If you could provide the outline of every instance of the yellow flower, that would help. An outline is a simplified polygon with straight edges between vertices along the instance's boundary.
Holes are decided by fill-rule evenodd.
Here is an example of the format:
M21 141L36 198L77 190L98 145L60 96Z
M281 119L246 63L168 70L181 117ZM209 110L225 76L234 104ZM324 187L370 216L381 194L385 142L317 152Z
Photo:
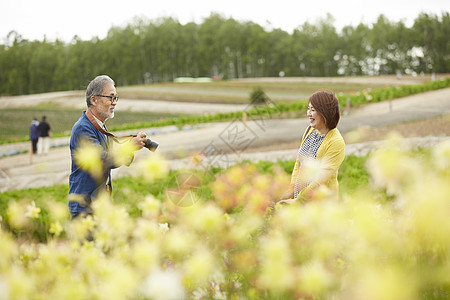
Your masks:
M417 299L417 284L406 269L402 270L392 266L382 265L378 267L369 267L359 269L363 272L355 274L357 277L353 280L350 288L352 291L350 299L381 300L397 300L402 299L406 300L413 299Z
M362 141L367 137L370 132L370 127L368 126L362 126L349 132L344 135L345 141L345 142L349 144L353 144L358 143Z
M88 273L90 271L95 272L99 272L100 270L106 262L106 258L103 252L96 248L82 248L78 256L77 264L81 271Z
M112 149L112 154L115 164L119 166L125 165L129 165L131 162L132 157L133 159L134 152L138 149L135 143L131 141L129 141L121 144L115 143Z
M234 270L241 272L248 273L254 271L257 265L257 257L255 251L256 250L250 249L249 250L245 250L236 252L233 252L231 259L232 265Z
M11 267L11 268L6 279L7 285L9 290L9 294L5 299L32 299L34 291L34 282L33 278L26 273L25 269L17 267L16 265Z
M85 140L81 140L79 145L74 154L74 158L78 166L82 169L91 174L91 176L97 179L101 178L103 171L103 166L101 158L102 152L101 147Z
M163 178L167 175L170 169L167 161L163 159L160 155L156 154L151 154L141 160L135 165L137 169L137 173L141 175L148 183L152 183L156 180Z
M277 231L267 237L262 241L261 248L261 264L262 268L258 280L258 284L262 287L273 291L277 293L286 291L294 286L296 277L292 263L291 251L287 238Z
M182 221L187 225L191 226L195 230L201 232L216 232L223 228L225 221L223 217L223 211L211 203L203 204L198 202L197 204L185 209L185 213L182 217Z
M226 173L226 176L233 186L237 186L241 184L246 175L246 170L242 167L241 167L237 166L239 167L233 167L229 169Z
M83 241L87 237L93 232L95 226L95 222L92 216L89 216L81 218L77 218L70 223L70 230L72 239L75 240Z
M444 171L450 169L450 141L445 141L433 147L432 151L434 164L436 167Z
M45 206L48 212L49 212L49 216L52 221L59 222L63 222L68 220L69 214L67 207L67 204L63 204L63 203L52 200L48 200L47 202L46 200Z
M102 195L93 202L93 208L95 212L96 227L95 238L96 243L107 249L113 248L115 245L119 245L126 242L134 226L133 222L124 207L113 205L108 195Z
M158 266L160 260L161 254L162 256L160 245L155 241L149 242L151 241L139 241L135 243L131 249L130 257L133 264L138 270L142 270L143 272L147 272L157 266Z
M51 223L49 231L51 233L57 237L62 233L63 229L63 228L59 222L58 221L56 222Z
M175 270L168 270L154 269L146 278L142 284L140 290L145 298L150 298L156 300L176 300L185 298L185 292L184 288L182 284L182 277L179 271Z
M235 221L230 227L229 231L227 235L227 239L233 243L232 247L240 246L251 243L251 234L255 233L261 227L263 223L263 218L256 215L246 215L244 216L238 216Z
M34 201L32 201L30 205L27 206L25 216L29 218L35 219L39 218L40 212L41 212L41 208L37 207Z
M145 196L145 197L144 201L139 203L138 206L140 210L141 210L144 217L150 217L157 216L159 213L161 205L161 202L154 197L152 194Z
M60 277L58 280L59 284L56 284L51 291L51 295L45 295L47 299L63 299L72 300L87 299L92 297L93 293L93 289L88 285L78 276L72 275L70 279L64 278L66 280L62 281Z
M15 229L23 228L29 224L29 218L27 218L26 213L27 213L27 209L25 205L25 202L11 202L8 206L6 214L6 219L12 228L17 228Z
M2 272L7 266L9 269L11 259L18 253L17 245L12 237L8 234L2 230L0 230L0 246L1 244L0 251L0 272Z
M330 273L325 267L322 262L318 261L314 261L305 265L300 268L299 279L299 285L298 287L300 291L308 293L314 295L319 295L324 292L329 288L333 281L332 275Z
M176 228L169 231L165 236L164 240L165 252L172 254L179 257L186 255L192 251L193 247L197 244L197 240L194 234L189 231L185 231L178 228Z
M116 300L129 299L131 295L134 295L139 285L137 276L133 269L123 262L117 259L108 259L100 266L98 277L97 275L98 281L95 283L98 287L98 293L97 297L93 297L91 298Z
M401 149L404 146L396 136L391 136L386 145L374 152L367 162L367 168L375 186L377 187L386 188L388 193L391 195L400 191L402 187L407 185L414 181L419 174L422 167L417 159L411 158L406 155L405 151Z
M429 175L426 177L422 178L421 182L408 191L407 196L409 200L408 205L409 210L407 211L409 215L405 214L405 223L414 230L416 241L421 248L429 251L432 249L450 249L450 217L450 207L449 203L450 195L450 187L447 179L436 176Z
M204 247L199 247L193 254L185 263L183 267L185 280L190 285L202 285L206 283L210 275L214 272L215 267L215 262L214 257L210 251Z
M132 234L132 236L137 240L157 241L162 235L161 230L160 232L159 226L156 220L150 219L139 218L136 222L136 226L135 224Z

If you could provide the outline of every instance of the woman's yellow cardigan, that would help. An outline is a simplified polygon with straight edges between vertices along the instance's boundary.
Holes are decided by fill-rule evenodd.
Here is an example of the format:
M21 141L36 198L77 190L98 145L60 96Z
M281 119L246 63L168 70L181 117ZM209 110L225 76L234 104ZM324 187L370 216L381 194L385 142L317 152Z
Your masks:
M300 192L296 200L307 200L317 187L323 184L325 184L334 195L333 195L337 200L338 194L338 182L337 180L338 170L345 157L345 142L338 129L334 128L328 132L321 144L317 152L316 159L321 159L324 167L323 171L325 172L320 181L314 181L312 182ZM293 193L295 183L299 174L300 164L298 156L292 173L290 184L290 189ZM300 149L306 139L315 129L309 126L303 135L300 147Z

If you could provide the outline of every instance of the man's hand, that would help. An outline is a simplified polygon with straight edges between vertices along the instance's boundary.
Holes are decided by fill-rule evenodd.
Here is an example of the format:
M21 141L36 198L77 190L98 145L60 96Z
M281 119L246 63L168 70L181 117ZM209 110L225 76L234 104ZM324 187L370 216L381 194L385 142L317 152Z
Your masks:
M143 132L142 131L138 133L137 136L132 138L133 142L137 145L138 149L142 149L144 146L147 140L147 135Z

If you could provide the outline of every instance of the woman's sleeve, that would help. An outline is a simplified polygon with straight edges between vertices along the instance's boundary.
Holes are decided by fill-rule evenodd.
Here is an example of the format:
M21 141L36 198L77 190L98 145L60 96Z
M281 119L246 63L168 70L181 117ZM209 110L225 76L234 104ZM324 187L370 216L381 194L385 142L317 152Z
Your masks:
M297 158L294 167L293 171L292 171L290 183L288 189L288 194L291 195L291 194L293 195L289 197L293 197L295 184L296 181L298 176L299 164L299 160L297 156Z

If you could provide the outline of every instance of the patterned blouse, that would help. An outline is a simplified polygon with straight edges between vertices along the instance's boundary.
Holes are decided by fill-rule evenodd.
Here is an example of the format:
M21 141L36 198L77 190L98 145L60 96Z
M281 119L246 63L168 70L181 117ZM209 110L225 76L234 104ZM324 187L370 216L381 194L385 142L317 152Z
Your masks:
M303 144L300 148L298 152L298 156L300 164L299 167L299 173L302 167L302 166L305 159L316 159L317 152L326 135L320 136L315 129L306 139ZM298 176L294 188L294 199L298 197L299 193L306 187L310 184L310 182L306 182L300 178L302 176Z

